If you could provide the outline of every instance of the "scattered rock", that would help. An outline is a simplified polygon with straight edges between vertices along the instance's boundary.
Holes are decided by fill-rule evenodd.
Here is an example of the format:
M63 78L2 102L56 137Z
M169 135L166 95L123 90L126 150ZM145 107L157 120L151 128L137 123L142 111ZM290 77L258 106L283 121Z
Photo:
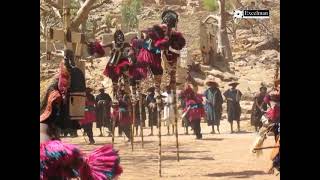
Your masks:
M247 66L247 62L243 60L238 62L237 61L237 65L240 67Z
M250 49L250 51L260 52L259 51L270 49L274 49L278 51L280 51L280 41L278 39L274 38L268 38L263 41L259 43L254 46L253 45Z

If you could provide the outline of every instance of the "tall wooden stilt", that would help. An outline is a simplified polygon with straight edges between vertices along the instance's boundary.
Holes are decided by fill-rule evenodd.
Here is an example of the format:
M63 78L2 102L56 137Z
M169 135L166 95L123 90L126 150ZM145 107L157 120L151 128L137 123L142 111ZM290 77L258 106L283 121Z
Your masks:
M132 113L131 113L133 120L131 127L131 132L130 130L131 134L131 148L133 152L134 148L133 146L134 140L134 133L136 117L136 101L135 97L130 96L132 97L129 99L131 99Z
M142 94L141 93L140 81L137 81L137 85L139 101L139 113L140 117L139 115L140 119L140 127L141 143L143 149L144 147L144 142L143 127L143 121L142 112L142 108L144 108L142 104L143 102Z
M115 133L115 127L116 121L115 117L110 119L112 120L112 145L114 145Z
M113 82L112 85L113 90L112 88L113 93L112 102L114 106L118 106L119 109L118 93L118 88L121 81L119 80L118 82ZM115 133L116 119L117 121L116 117L111 118L112 120L112 145L114 145L115 135ZM119 121L120 121L121 116L120 109L118 113ZM111 110L114 111L114 110L115 109ZM120 128L120 127L121 126L117 127Z
M177 155L177 159L178 163L180 161L179 152L179 148L178 133L178 118L177 105L176 90L176 86L174 86L173 93L173 99L174 97L173 101L174 105L175 123L175 131L176 143Z
M160 105L161 101L161 97L159 97L161 96L157 97L157 102L158 100L157 104L158 108L157 106L158 114L158 129L159 145L159 162L158 167L159 165L159 177L163 176L162 175L161 166L162 160L162 156L161 141L161 109Z

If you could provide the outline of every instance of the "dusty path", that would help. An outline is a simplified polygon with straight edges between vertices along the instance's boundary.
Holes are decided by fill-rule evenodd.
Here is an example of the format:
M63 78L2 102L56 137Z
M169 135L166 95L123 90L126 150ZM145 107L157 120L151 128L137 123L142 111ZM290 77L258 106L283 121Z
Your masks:
M266 180L276 180L281 178L279 176L271 175L265 173L271 162L269 159L270 154L270 150L265 150L263 156L257 158L249 153L249 148L252 143L255 134L251 132L245 132L234 134L229 134L229 126L225 120L221 122L221 134L208 134L212 130L204 123L202 123L203 140L195 140L194 135L184 135L183 129L179 127L180 155L180 163L176 159L175 136L162 136L163 153L162 172L163 177L161 179L183 180L200 179L206 179L229 180L235 179ZM160 179L158 176L158 136L145 136L144 140L145 144L144 150L141 147L141 140L139 137L135 138L134 149L132 153L130 144L124 141L124 137L116 137L115 142L115 148L120 150L121 164L124 168L124 172L120 179L123 180L147 180ZM77 144L86 152L98 147L106 143L111 143L111 137L95 137L96 145L87 145L83 136L75 138L65 138L62 140ZM270 137L266 140L265 145L271 145L273 142L273 137ZM147 135L150 133L150 129L145 129L143 134ZM98 135L100 133L95 129L94 135ZM166 134L166 128L163 128L163 134Z

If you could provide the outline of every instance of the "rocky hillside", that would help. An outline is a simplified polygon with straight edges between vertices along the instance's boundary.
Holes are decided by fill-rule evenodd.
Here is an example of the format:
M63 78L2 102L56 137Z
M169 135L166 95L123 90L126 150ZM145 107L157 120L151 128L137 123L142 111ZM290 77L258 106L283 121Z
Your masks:
M280 61L279 44L279 6L278 1L273 1L274 3L270 5L271 12L271 16L269 24L272 34L268 33L263 33L266 31L258 26L251 28L238 28L236 33L237 35L235 40L231 34L230 39L232 45L234 62L230 62L231 72L222 72L217 69L207 66L201 65L201 73L193 72L193 76L199 86L199 93L204 90L203 83L207 75L211 75L215 77L219 83L222 91L226 90L229 81L236 80L240 83L239 88L244 94L245 101L242 102L243 108L246 115L242 118L248 119L252 103L252 97L259 89L261 82L271 87L275 69L276 62ZM161 12L165 9L172 9L176 11L180 14L178 29L182 31L187 41L188 55L195 53L199 53L199 27L200 21L210 13L195 5L183 6L170 4L162 7L157 6L151 2L146 2L139 16L139 29L143 29L161 22L160 17ZM91 62L86 62L86 74L87 86L97 90L97 87L103 84L107 88L107 92L111 92L111 81L102 75L103 70L107 62L107 57L95 59ZM41 97L47 84L57 71L58 64L59 60L55 60L47 61L43 59L40 61ZM90 13L93 18L99 18L103 19L106 11L116 14L120 14L119 3L117 0L113 5L106 5ZM182 83L185 82L186 70L179 66L177 77L178 82ZM143 83L144 90L153 83L150 78ZM163 80L165 82L169 78L165 76ZM200 61L199 58L194 61Z

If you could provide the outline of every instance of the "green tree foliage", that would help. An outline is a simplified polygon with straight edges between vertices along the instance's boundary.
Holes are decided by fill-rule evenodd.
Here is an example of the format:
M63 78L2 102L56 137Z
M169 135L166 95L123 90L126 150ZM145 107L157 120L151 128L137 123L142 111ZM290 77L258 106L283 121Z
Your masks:
M204 8L210 11L217 11L219 7L218 8L218 4L216 0L203 0L204 6Z
M138 28L138 22L139 24L138 17L137 17L140 11L141 5L141 0L131 0L131 1L123 3L122 6L121 11L124 22L130 30L131 29Z
M210 11L214 12L218 10L219 6L217 2L217 0L203 0L204 6L204 8ZM226 10L233 10L233 6L231 1L227 0L226 0L225 5Z

